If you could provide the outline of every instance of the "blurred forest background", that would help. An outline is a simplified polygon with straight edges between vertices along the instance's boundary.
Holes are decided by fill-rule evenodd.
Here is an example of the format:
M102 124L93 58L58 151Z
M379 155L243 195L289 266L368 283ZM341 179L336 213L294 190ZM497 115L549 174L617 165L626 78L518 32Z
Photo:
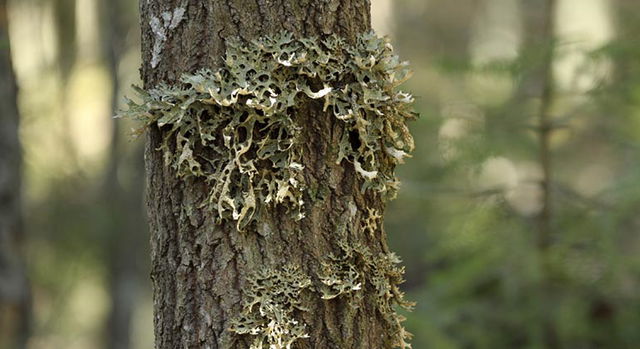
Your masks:
M399 169L403 185L398 198L390 204L385 220L390 242L407 267L405 290L417 306L406 322L416 348L640 348L640 0L372 0L374 26L379 34L389 35L401 57L411 62L415 75L405 88L415 94L421 118L411 125L417 147L412 159ZM0 58L11 54L18 89L17 100L12 96L13 81L5 58L0 69L0 195L0 348L79 348L152 348L153 343L146 220L144 210L143 140L131 141L131 123L111 118L137 79L140 62L137 0L0 0ZM11 104L19 110L22 175L17 174L20 156L9 132L16 127ZM20 180L23 187L20 206L8 207L19 198Z

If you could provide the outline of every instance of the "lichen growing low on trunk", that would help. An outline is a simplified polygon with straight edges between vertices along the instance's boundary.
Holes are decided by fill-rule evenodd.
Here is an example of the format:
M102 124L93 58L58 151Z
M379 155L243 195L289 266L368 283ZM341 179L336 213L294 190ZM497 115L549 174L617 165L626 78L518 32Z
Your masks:
M248 301L239 317L233 320L230 330L240 335L248 335L254 338L249 349L288 349L295 340L308 337L305 327L295 316L295 311L307 311L301 304L301 294L311 286L311 280L297 268L292 266L285 266L280 270L265 268L248 278L249 286L246 291Z
M406 340L410 338L411 334L405 330L401 323L405 319L393 309L396 305L409 310L414 304L405 300L403 292L398 287L403 281L404 268L398 265L402 261L393 253L386 253L374 254L367 246L357 243L349 243L342 237L338 243L341 250L339 254L330 254L323 266L323 270L319 277L324 286L321 290L323 299L331 300L340 297L347 297L349 307L356 308L360 306L362 298L362 292L366 292L368 288L376 294L376 311L386 322L392 333L388 333L389 342L386 347L411 348L410 344Z
M410 76L405 63L399 61L388 41L371 34L360 35L355 45L349 45L338 37L294 39L290 33L248 42L229 41L223 67L216 71L205 70L183 75L179 86L160 85L148 91L138 89L141 102L128 101L129 109L120 115L142 121L145 126L157 123L164 131L164 139L161 146L166 164L172 166L180 178L202 178L208 183L209 193L207 201L200 204L217 212L218 221L233 219L240 231L256 219L265 207L284 206L297 220L305 216L303 194L309 183L304 182L302 161L304 140L300 136L306 107L316 105L329 115L343 122L344 126L334 159L336 163L351 162L362 180L362 191L372 190L386 197L393 197L397 188L394 168L413 148L413 141L405 122L415 116L410 107L414 98L396 88Z

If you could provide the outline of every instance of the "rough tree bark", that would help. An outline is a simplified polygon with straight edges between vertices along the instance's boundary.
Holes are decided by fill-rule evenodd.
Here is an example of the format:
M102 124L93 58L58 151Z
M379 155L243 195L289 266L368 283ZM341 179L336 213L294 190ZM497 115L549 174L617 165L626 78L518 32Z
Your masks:
M17 106L17 86L13 71L9 44L7 6L6 0L1 0L0 5L0 82L0 150L0 346L7 346L13 348L26 348L30 332L31 301L29 284L26 275L26 270L22 256L23 235L21 211L21 150L18 133L19 116Z
M378 195L360 192L361 182L351 164L336 164L332 146L339 142L341 124L322 111L322 105L311 105L302 126L305 139L303 163L305 181L320 186L322 199L305 196L306 218L296 221L277 208L265 215L252 230L238 232L234 221L215 225L213 213L193 206L208 192L203 182L178 180L173 170L164 165L162 153L156 149L161 145L163 131L155 126L149 130L145 155L148 187L147 200L151 231L152 279L154 294L154 323L157 348L247 348L251 342L251 337L230 332L231 320L238 315L247 299L248 276L266 265L278 269L290 263L298 267L311 279L313 285L320 284L318 276L322 264L330 253L339 253L336 230L347 230L349 242L362 244L374 254L389 252L381 222L371 231L364 231L362 224L368 210L384 211L384 202ZM370 31L370 5L368 0L333 0L321 1L299 0L230 0L224 1L140 0L141 12L143 64L141 69L145 90L162 82L174 84L182 73L220 66L227 40L234 35L246 40L287 31L299 38L337 34L353 44L359 34ZM301 294L302 306L308 310L296 313L297 319L304 323L309 337L295 342L294 348L384 348L393 346L388 321L376 308L376 290L364 284L358 309L352 310L342 298L324 300L315 292ZM149 21L181 7L185 7L184 20L166 35L157 67L152 65L155 36ZM184 214L183 207L190 207L189 214Z

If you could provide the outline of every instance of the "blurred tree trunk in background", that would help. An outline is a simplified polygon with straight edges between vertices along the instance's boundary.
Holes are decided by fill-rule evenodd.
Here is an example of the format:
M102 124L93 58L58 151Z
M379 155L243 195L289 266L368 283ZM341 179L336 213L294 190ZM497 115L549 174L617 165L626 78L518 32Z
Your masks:
M530 67L522 74L514 99L514 103L525 104L528 99L533 99L538 110L533 113L537 116L538 126L537 130L539 145L539 164L542 170L541 186L542 196L542 208L537 218L538 232L538 243L541 249L547 249L552 242L553 236L552 227L551 192L552 179L550 138L554 128L552 117L550 113L554 90L553 63L555 47L555 0L523 0L522 6L524 29L524 38L520 56L532 63Z
M395 17L404 23L409 22L411 23L397 26L396 35L400 42L406 42L404 49L408 50L417 49L425 51L417 56L440 60L450 63L466 65L470 59L470 44L472 39L475 19L485 0L404 0L394 7L396 13Z
M554 19L549 17L554 15L552 12L553 1L545 0L521 0L521 20L523 28L523 38L520 50L519 57L526 61L523 71L513 97L513 107L523 106L527 100L532 99L541 100L546 86L551 78L551 52L554 45Z
M26 268L23 260L24 234L22 223L21 198L21 166L22 159L18 131L19 117L17 105L17 86L12 66L8 31L7 0L0 0L0 186L0 347L7 348L25 348L30 334L31 310L31 300L29 283L26 276Z
M61 122L64 130L68 132L71 128L71 116L68 107L68 85L71 74L76 62L78 46L77 44L76 7L76 0L52 0L53 14L56 43L56 62L61 82L60 94L60 99L62 106ZM62 134L59 138L62 145L62 149L71 162L73 172L83 173L83 169L79 163L78 154L73 139L66 134Z
M424 36L423 46L431 52L434 56L449 60L466 64L470 59L470 47L473 31L475 18L482 4L483 0L460 0L456 1L444 0L431 0L427 2L425 10L425 28L417 32ZM405 11L411 11L410 6Z
M614 78L618 82L626 84L633 82L639 72L638 70L640 65L637 60L637 53L632 50L638 50L637 45L637 38L640 33L640 1L632 0L611 0L616 27L616 34L615 43L619 46L618 54L613 55L615 73ZM628 89L623 92L632 92Z
M131 347L132 331L132 318L140 299L141 270L138 256L147 253L142 240L146 235L143 207L144 171L142 147L136 146L132 156L122 144L122 133L121 122L112 117L117 113L119 99L121 95L121 85L118 73L118 65L126 49L126 36L129 31L127 19L125 15L128 6L119 0L106 0L101 2L102 21L101 25L104 55L112 83L111 99L111 137L103 187L103 200L108 218L103 226L105 230L104 235L107 241L106 260L111 307L108 317L106 332L106 349L127 349Z
M553 309L555 294L553 283L554 276L549 259L549 249L558 238L554 223L552 200L553 180L551 137L555 129L553 116L551 110L554 99L555 83L553 70L554 54L556 46L555 33L556 10L557 4L555 0L522 0L523 43L518 57L530 63L522 73L512 101L512 108L506 108L513 113L534 101L532 114L535 120L538 145L538 164L542 172L539 181L541 196L541 208L535 219L537 248L539 253L540 267L542 273L539 288L539 301ZM540 307L542 313L539 315L542 337L545 348L551 349L560 347L557 328L555 309L551 312L545 307Z
M240 336L229 331L232 319L239 316L248 296L245 288L250 287L249 276L267 267L279 270L290 263L299 268L317 285L321 262L333 251L339 251L336 231L341 223L349 232L350 244L363 244L375 255L388 251L381 226L370 239L357 225L367 208L384 209L384 204L378 196L360 193L360 180L351 166L336 163L325 155L333 141L330 132L340 126L335 119L322 112L322 105L309 106L307 124L302 125L302 135L305 139L304 176L310 184L318 184L327 188L324 200L308 202L305 219L297 221L282 210L266 213L255 229L238 233L235 221L216 225L214 212L194 206L209 192L204 182L178 180L173 169L165 167L162 152L157 150L162 141L163 131L156 126L150 126L146 152L147 184L147 202L151 228L152 278L154 293L154 313L156 349L192 348L248 348L253 339L248 335ZM143 62L142 73L145 88L151 88L162 82L174 84L182 73L218 66L225 52L225 39L236 35L246 40L287 30L298 36L306 37L335 33L353 43L357 35L370 30L369 0L335 0L326 2L291 0L249 2L245 1L188 1L184 21L166 36L159 65L153 69L151 62L155 36L150 25L151 19L171 14L185 2L179 0L141 1ZM294 348L388 348L393 335L383 315L376 311L376 290L364 285L360 307L351 309L344 299L323 300L318 293L301 297L301 306L307 309L296 316L305 323L309 337L293 343ZM184 214L183 207L189 207L188 213Z

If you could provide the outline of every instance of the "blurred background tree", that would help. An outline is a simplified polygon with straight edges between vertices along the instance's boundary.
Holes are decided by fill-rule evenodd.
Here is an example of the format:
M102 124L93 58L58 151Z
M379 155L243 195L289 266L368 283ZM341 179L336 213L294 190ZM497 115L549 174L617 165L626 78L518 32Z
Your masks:
M633 0L371 0L375 26L379 33L390 35L401 56L410 61L416 74L407 87L417 96L421 119L411 125L418 146L413 158L400 169L403 185L397 200L390 204L386 219L391 245L405 261L409 298L419 303L407 322L416 348L635 348L640 341L640 242L638 213L640 209L640 1ZM23 153L23 217L22 242L33 298L33 322L28 348L148 348L152 346L152 319L148 277L147 236L142 201L142 142L130 142L130 125L111 118L132 83L136 82L140 63L137 0L8 0L10 47L17 79ZM0 311L0 348L9 330L16 332L19 327ZM4 125L0 129L0 162L12 155L4 145L10 138ZM0 242L0 260L9 252L18 257L22 249ZM8 40L0 39L1 54L8 54ZM4 74L0 91L13 85ZM0 120L7 120L6 103L3 99ZM0 269L0 291L7 284ZM7 222L2 205L0 226ZM7 166L1 163L1 178Z
M419 2L405 1L398 5L396 41L407 57L420 49L422 60L411 59L424 80L413 82L428 113L417 127L419 149L414 156L427 164L412 161L404 170L409 194L400 198L388 214L388 225L391 232L402 232L406 246L413 246L414 252L405 256L421 256L421 268L411 272L425 281L411 290L419 304L416 312L410 315L416 348L630 348L640 342L636 328L640 311L638 292L638 220L628 213L637 212L638 200L637 135L637 99L639 76L628 63L638 61L638 43L629 39L640 18L640 3L631 1L483 0L472 15L465 12L447 12L464 20L439 21L448 25L472 28L466 56L437 47L424 51L420 36L438 35L428 29L427 15L415 10ZM462 36L458 41L464 41L464 31L456 27L445 32ZM422 236L422 245L411 241L413 236ZM630 69L620 79L619 69ZM405 260L410 269L418 264ZM434 6L444 1L427 1Z
M17 103L17 87L12 63L8 31L7 4L6 0L0 0L0 80L2 84L0 88L0 347L14 347L18 349L25 348L31 332L31 293L23 257L25 237L23 226L21 185L22 177L22 153L18 134L19 118Z
M112 117L128 87L137 80L139 38L136 1L52 0L10 1L9 21L14 60L21 90L19 101L22 118L21 138L25 149L25 229L28 235L27 252L29 273L33 281L34 309L34 327L29 347L112 348L149 347L151 323L147 260L146 225L142 203L143 179L142 144L130 143L129 130L133 125L114 121Z

